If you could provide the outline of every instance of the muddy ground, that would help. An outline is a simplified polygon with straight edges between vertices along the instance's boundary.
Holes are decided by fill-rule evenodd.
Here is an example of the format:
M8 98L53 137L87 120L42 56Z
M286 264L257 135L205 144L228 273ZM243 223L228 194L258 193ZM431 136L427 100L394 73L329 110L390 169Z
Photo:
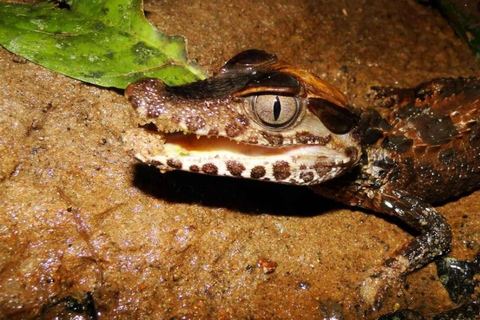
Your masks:
M121 92L92 86L54 73L0 49L0 302L0 318L19 319L38 318L93 318L96 313L102 318L223 319L320 318L343 313L348 320L364 315L357 304L358 286L371 267L380 263L412 236L396 221L340 205L317 196L303 188L181 173L160 174L157 170L138 163L124 152L121 134L137 125L132 111ZM435 77L479 75L480 65L466 44L459 40L438 11L412 1L371 0L345 1L270 0L218 1L169 1L146 2L147 17L155 26L169 34L183 34L188 40L189 56L211 75L229 58L243 49L257 48L276 53L280 58L312 71L341 88L354 106L361 107L372 104L370 87L380 85L408 87ZM457 307L442 285L433 263L407 277L403 285L391 290L380 311L366 316L371 319L395 310L408 308L427 316ZM451 256L471 262L480 248L480 190L437 207L453 226L454 240ZM261 263L277 267L268 274Z

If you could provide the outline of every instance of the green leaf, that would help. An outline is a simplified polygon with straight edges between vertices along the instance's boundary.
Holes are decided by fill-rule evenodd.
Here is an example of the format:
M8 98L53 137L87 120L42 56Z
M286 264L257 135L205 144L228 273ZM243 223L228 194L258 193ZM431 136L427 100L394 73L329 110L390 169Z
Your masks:
M13 53L20 55L45 67L71 77L102 86L124 88L130 83L144 77L156 77L171 85L178 85L204 78L204 73L192 63L187 61L184 37L166 35L158 31L144 17L141 0L71 0L69 9L61 9L49 2L43 2L36 5L29 5L0 2L0 44Z

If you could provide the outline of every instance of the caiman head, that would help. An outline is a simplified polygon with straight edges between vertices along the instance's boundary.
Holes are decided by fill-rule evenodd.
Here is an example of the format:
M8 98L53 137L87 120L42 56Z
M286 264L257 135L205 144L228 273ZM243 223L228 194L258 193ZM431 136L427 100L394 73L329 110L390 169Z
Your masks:
M317 184L343 174L358 163L361 151L357 129L357 117L347 105L346 98L339 90L310 73L278 60L276 56L260 50L249 50L236 55L223 66L218 74L208 79L180 86L168 86L158 79L143 79L128 86L126 96L141 118L141 127L128 132L124 138L128 151L141 161L158 166L161 171L182 170L205 174L238 177L303 185Z

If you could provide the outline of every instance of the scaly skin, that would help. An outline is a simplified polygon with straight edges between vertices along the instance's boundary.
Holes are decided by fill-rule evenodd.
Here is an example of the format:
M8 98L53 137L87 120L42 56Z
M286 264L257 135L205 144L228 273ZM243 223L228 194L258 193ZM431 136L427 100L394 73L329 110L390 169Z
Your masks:
M393 256L372 271L360 288L361 298L370 306L377 306L387 289L399 278L431 261L435 257L449 250L452 238L449 223L429 204L450 198L478 187L480 182L480 81L474 78L436 79L412 89L383 88L379 90L379 97L384 99L388 115L383 119L375 109L353 110L348 107L346 99L337 89L313 75L277 60L275 56L259 50L248 50L234 57L213 78L178 87L167 87L158 79L145 79L130 85L126 91L126 96L140 115L142 124L154 124L155 130L151 131L141 128L128 132L125 137L128 150L140 160L158 166L162 171L179 170L310 186L315 192L343 203L368 209L397 217L421 233L396 251Z

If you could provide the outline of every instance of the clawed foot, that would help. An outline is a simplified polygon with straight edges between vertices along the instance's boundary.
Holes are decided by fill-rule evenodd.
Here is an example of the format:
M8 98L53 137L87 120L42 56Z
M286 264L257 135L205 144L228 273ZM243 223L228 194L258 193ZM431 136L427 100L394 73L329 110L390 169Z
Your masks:
M372 309L372 311L377 311L381 307L381 303L389 287L388 282L384 273L376 273L378 274L373 274L365 279L360 285L360 295L362 302L366 305L368 309Z
M382 302L386 296L388 290L393 286L398 285L401 281L404 269L397 266L398 267L383 266L373 269L368 277L360 284L359 288L360 298L366 309L370 309L372 311L378 311L381 306Z

